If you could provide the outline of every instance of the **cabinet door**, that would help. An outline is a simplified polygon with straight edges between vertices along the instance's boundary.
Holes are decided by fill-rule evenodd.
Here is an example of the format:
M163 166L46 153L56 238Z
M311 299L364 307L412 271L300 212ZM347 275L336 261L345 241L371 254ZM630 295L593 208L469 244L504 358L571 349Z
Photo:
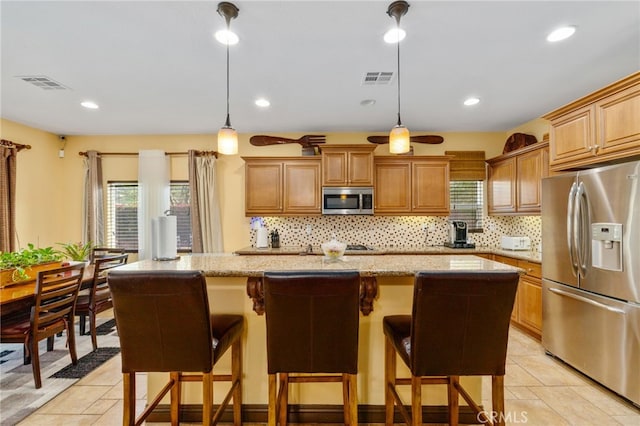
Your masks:
M518 323L519 311L519 303L520 283L522 282L522 278L519 283L518 289L516 295L512 312L511 317L511 321L514 323ZM494 261L518 267L518 263L517 259L512 258L504 256L494 254Z
M594 106L590 105L576 110L551 122L550 151L550 164L553 168L556 165L563 165L569 167L568 163L593 157L595 150L595 129Z
M516 209L516 164L515 157L512 157L489 165L488 182L488 205L489 213L515 213Z
M336 152L323 152L322 157L322 181L323 186L346 186L348 181L347 168L348 165L347 152L343 151L338 151Z
M284 204L283 213L288 214L321 214L321 190L320 181L321 165L319 160L317 161L286 161L284 164Z
M406 160L385 159L384 161L376 161L375 168L374 205L374 210L375 214L393 213L409 213L411 210L411 165L410 161Z
M517 188L516 192L517 196L516 209L519 212L541 213L541 179L546 175L545 166L546 155L544 149L529 152L516 157L517 183Z
M348 152L348 180L347 184L350 186L373 186L373 152Z
M532 279L527 276L520 278L518 293L518 318L519 324L538 335L541 335L542 323L542 293L541 284L539 279Z
M283 167L282 162L278 161L271 162L267 161L251 162L247 160L245 172L245 212L246 216L269 214L279 214L282 210L282 173Z
M612 158L617 158L640 152L640 85L636 85L608 97L596 103L598 142L598 148L597 155Z
M448 215L450 210L449 185L449 161L428 160L426 161L416 161L412 162L412 212L439 215Z

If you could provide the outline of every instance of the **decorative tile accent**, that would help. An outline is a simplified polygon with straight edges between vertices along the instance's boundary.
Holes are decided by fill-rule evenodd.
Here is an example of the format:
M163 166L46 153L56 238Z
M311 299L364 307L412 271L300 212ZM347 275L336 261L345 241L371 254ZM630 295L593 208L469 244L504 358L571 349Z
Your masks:
M352 244L361 244L380 247L398 247L417 248L427 246L441 246L448 236L449 223L448 217L430 216L372 216L346 215L344 216L281 217L262 217L263 223L270 232L278 229L281 246L295 246L318 245L333 238ZM533 248L541 242L541 216L486 216L484 220L484 233L470 233L469 237L477 246L500 247L500 237L504 235L517 236L530 236ZM255 245L256 237L256 230L250 230L250 241Z

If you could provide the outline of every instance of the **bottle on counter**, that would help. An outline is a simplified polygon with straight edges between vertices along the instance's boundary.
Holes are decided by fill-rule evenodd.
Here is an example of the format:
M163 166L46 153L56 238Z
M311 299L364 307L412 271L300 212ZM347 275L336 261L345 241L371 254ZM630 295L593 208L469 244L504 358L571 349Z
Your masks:
M271 247L274 248L280 248L280 239L277 228L271 234Z

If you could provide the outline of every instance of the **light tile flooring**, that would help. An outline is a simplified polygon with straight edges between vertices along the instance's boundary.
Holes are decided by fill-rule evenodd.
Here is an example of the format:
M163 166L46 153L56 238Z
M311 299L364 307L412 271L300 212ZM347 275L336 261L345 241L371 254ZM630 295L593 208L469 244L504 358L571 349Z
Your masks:
M547 356L539 343L516 329L511 329L505 383L507 425L545 426L578 425L633 425L640 426L640 410L561 363ZM20 425L122 425L122 389L120 365L120 357L115 357L68 389L24 420ZM144 386L138 386L138 408L144 404L146 391ZM490 382L486 379L483 383L483 395L490 396ZM490 407L490 400L483 401L484 407Z

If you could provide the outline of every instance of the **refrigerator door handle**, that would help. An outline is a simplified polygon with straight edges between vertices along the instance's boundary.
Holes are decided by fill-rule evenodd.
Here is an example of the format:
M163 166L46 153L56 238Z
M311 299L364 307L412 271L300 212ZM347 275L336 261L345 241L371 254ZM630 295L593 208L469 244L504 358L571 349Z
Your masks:
M572 272L574 276L578 276L578 264L575 241L575 235L574 224L576 223L575 216L575 203L577 188L577 184L573 182L568 196L567 213L567 242L570 260L572 268Z
M590 259L590 241L588 240L590 233L590 223L591 225L588 199L584 184L580 181L575 197L575 213L574 218L575 222L574 233L574 242L576 245L576 249L578 261L578 270L580 277L585 278L587 271L587 263Z
M554 288L548 288L548 290L556 294L583 302L606 310L618 314L625 315L626 313L624 310L618 309L602 303L571 293L565 291L560 289Z

